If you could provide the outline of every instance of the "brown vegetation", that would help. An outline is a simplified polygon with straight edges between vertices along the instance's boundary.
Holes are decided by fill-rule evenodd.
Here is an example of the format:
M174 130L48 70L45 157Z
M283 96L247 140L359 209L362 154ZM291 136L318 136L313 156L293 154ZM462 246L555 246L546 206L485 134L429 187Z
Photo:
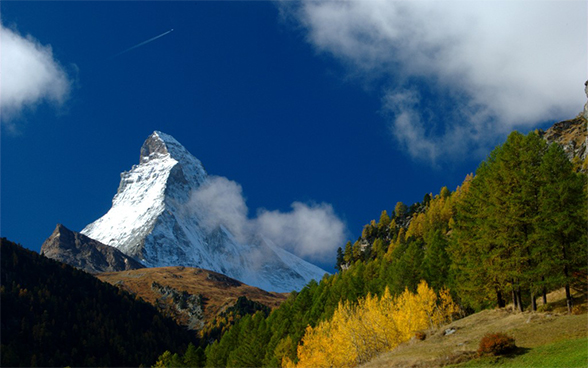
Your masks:
M101 280L121 288L162 309L169 314L181 324L188 326L189 316L185 313L180 312L168 305L167 309L162 300L162 295L152 286L154 282L164 287L170 287L179 292L184 292L195 296L202 295L204 323L211 322L217 315L233 305L239 297L245 297L250 300L258 302L273 309L279 306L286 299L287 294L268 292L258 288L247 285L223 275L215 272L197 268L185 267L174 267L151 268L128 271L102 273L95 276Z
M516 347L514 338L504 333L499 332L497 333L488 333L481 338L478 350L478 355L502 355L514 351Z

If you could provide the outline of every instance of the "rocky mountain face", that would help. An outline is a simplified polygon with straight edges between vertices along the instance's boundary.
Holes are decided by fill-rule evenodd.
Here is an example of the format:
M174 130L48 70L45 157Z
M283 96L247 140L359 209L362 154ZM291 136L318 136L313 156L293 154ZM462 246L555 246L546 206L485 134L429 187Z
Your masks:
M69 230L65 226L58 224L52 234L43 244L40 251L40 254L52 259L62 262L91 273L109 272L139 269L144 267L141 263L112 247L97 241L77 232Z
M584 106L583 112L581 114L587 121L588 119L588 101L587 99L587 101ZM588 99L588 80L585 83L585 93Z
M130 171L121 174L121 181L110 210L102 217L84 228L81 233L89 237L114 247L148 267L184 266L202 268L221 273L250 285L270 291L287 292L300 289L312 279L321 279L325 271L276 246L260 236L253 236L245 241L236 239L228 225L221 224L213 229L204 226L208 208L196 208L190 205L191 195L209 179L200 161L188 152L179 142L169 135L156 131L146 140L141 149L139 164L132 167Z
M173 317L179 324L196 331L209 330L215 326L214 321L236 305L239 301L244 299L262 305L269 310L277 307L288 298L286 294L267 292L258 288L250 286L221 274L207 270L181 266L179 267L147 268L138 270L102 273L97 275L100 280L109 283L137 296L155 306L166 315Z
M584 172L588 172L588 154L587 150L588 140L588 133L587 129L588 121L588 101L587 101L582 112L576 118L556 123L546 131L540 130L538 132L549 144L556 143L560 144L563 148L570 160L576 164L578 170ZM588 99L588 80L585 84L585 92Z
M586 145L587 147L587 119L582 115L580 115L574 119L563 121L555 124L544 132L542 130L540 133L549 144L553 143L557 143L561 145L566 153L569 159L572 160L577 157L579 160L584 161L587 156Z

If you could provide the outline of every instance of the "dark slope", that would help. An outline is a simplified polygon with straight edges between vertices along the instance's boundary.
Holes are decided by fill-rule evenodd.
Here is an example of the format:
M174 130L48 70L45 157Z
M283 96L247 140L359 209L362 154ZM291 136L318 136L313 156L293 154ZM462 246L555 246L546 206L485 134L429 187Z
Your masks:
M1 363L2 367L13 366L129 366L151 366L162 351L184 351L192 336L170 319L164 317L152 306L111 285L101 282L90 274L42 256L4 239L0 242L1 256Z

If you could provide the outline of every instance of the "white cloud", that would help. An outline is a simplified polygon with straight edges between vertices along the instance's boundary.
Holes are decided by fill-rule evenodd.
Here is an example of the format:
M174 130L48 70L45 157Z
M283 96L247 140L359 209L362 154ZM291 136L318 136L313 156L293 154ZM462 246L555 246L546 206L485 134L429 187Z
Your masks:
M331 205L322 204L309 205L294 201L291 212L284 213L277 211L262 211L256 220L258 231L264 236L285 249L301 257L307 257L317 260L327 260L332 259L337 248L342 245L345 239L345 226L335 213Z
M325 204L314 204L310 205L298 202L292 203L292 211L286 212L261 210L256 218L248 218L248 210L243 195L241 185L224 177L209 177L206 183L197 189L192 195L189 207L194 208L200 213L206 214L202 219L202 224L209 232L222 225L230 231L238 241L244 242L251 241L256 235L260 235L270 240L276 245L298 256L316 261L324 261L331 260L337 249L345 240L346 228L343 222L336 215L331 205Z
M543 122L574 117L585 103L582 87L586 79L587 51L587 3L582 1L405 1L372 0L368 1L305 1L299 4L283 4L284 10L298 20L308 32L308 41L318 49L348 64L353 74L381 80L385 85L383 96L383 111L389 116L394 135L412 156L433 160L441 156L459 154L466 150L478 149L515 128L528 128ZM428 93L420 93L418 101L395 103L399 96L415 95L414 90L421 90L424 85ZM448 103L453 107L446 117Z
M0 99L0 106L2 117L2 122L9 127L13 127L12 122L26 108L32 108L42 101L47 101L57 106L61 106L68 97L71 84L65 71L55 59L50 45L44 46L31 36L24 37L0 23L0 64L1 68Z
M242 188L239 184L224 177L212 176L205 183L192 193L190 205L196 207L200 213L205 213L206 217L202 218L202 224L209 232L222 225L229 229L236 238L241 241L246 241L250 232L251 226L247 216L248 210L242 192Z

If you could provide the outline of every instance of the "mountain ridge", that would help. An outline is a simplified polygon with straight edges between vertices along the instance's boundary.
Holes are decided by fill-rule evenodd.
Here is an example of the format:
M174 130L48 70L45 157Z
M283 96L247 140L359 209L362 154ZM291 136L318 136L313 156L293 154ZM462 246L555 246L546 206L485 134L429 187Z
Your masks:
M327 272L278 247L263 237L255 235L244 240L232 233L230 229L222 223L212 229L205 226L208 208L201 208L190 203L193 193L209 182L209 178L200 161L191 154L173 137L156 130L147 139L141 148L139 164L121 174L121 181L111 208L106 214L83 229L81 233L91 238L114 247L148 267L182 266L203 268L222 273L250 285L270 291L287 292L300 289L311 279L319 280Z
M40 254L52 259L65 263L93 274L103 272L120 271L144 268L144 265L115 248L97 241L77 232L70 230L61 224L57 224L56 228L49 237L42 245L40 250Z

